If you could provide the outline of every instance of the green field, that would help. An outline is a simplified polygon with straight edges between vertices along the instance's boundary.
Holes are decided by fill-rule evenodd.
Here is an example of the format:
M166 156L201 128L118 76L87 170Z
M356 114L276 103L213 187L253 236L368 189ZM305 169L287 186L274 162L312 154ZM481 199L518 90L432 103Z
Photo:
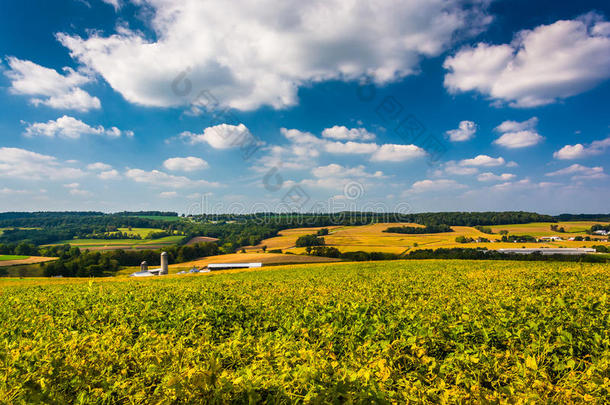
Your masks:
M9 261L26 259L30 256L16 255L0 255L0 261Z
M181 241L184 236L177 235L173 236L169 236L157 239L145 239L141 240L133 239L80 239L66 240L53 244L55 245L69 244L81 248L88 248L122 246L128 247L144 246L149 245L153 246L162 245L172 245Z
M141 238L145 238L149 233L154 232L162 232L163 230L164 229L154 228L131 228L131 230L128 228L118 228L120 232L126 233L130 235L139 235Z
M254 271L145 279L49 279L0 281L0 322L7 327L0 329L0 356L1 362L0 398L7 403L202 403L251 402L470 403L537 403L608 402L610 398L610 266L593 264L533 262L437 261L432 260L283 266Z

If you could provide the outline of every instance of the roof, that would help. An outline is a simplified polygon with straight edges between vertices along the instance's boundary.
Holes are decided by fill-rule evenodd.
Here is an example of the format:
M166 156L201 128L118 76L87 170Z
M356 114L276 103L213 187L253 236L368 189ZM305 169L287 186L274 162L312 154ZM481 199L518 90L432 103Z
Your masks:
M212 263L207 265L208 268L213 269L237 268L245 268L262 267L262 263L260 262L257 262L253 263Z

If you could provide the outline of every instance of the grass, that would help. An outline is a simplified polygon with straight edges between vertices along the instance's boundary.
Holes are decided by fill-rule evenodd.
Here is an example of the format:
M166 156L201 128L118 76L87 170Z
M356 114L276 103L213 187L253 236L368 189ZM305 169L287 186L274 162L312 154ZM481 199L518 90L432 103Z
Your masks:
M422 261L297 265L238 272L210 273L205 275L156 277L152 279L0 280L0 322L11 327L0 329L0 355L3 371L0 396L6 403L202 403L255 402L286 403L578 403L583 402L606 403L610 400L608 375L610 371L610 267L594 264L529 262L441 261Z
M130 228L118 228L120 232L126 233L130 235L138 235L144 239L149 233L154 232L163 232L163 230L158 228L131 228L131 230L128 229Z
M77 239L62 241L52 245L71 244L69 245L84 248L92 248L125 246L125 248L140 247L144 247L147 245L153 246L164 245L172 245L177 243L182 240L183 236L175 235L152 240L148 239L141 240L127 239L111 239L107 240L103 239Z
M30 256L16 255L0 255L0 261L9 261L26 259Z

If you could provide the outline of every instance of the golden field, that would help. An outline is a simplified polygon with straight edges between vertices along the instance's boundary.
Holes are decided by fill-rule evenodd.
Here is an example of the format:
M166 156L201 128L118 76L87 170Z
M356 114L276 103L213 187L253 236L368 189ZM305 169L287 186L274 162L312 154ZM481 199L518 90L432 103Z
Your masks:
M458 226L451 226L454 232L414 235L385 233L384 230L393 226L423 226L418 224L406 223L382 223L360 226L328 227L330 234L324 237L327 246L337 247L341 252L358 251L375 251L399 254L414 249L428 249L460 247L465 248L484 247L488 249L495 249L520 247L524 244L495 242L485 243L471 243L463 244L455 242L456 237L461 236L472 238L500 239L499 230L508 230L511 235L529 235L537 237L546 236L560 236L565 239L575 236L588 236L584 231L595 224L609 224L602 222L577 221L575 222L560 222L555 224L566 229L566 233L559 233L551 231L550 227L551 223L536 223L492 226L493 235L483 233L472 227ZM303 235L315 233L322 228L300 228L281 231L277 237L266 239L255 249L266 244L267 249L281 249L288 252L303 253L306 248L296 248L295 244L298 237ZM590 247L597 244L607 244L607 242L589 241L565 241L526 244L527 247Z

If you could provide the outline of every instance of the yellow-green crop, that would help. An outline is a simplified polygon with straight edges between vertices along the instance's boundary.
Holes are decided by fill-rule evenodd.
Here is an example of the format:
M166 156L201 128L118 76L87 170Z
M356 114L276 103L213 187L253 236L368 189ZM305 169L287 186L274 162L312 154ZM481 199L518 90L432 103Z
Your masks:
M609 265L571 263L478 261L400 261L287 266L251 272L146 279L6 281L0 283L0 401L15 403L213 403L258 401L279 402L407 402L452 403L459 402L562 403L610 400L610 301Z

